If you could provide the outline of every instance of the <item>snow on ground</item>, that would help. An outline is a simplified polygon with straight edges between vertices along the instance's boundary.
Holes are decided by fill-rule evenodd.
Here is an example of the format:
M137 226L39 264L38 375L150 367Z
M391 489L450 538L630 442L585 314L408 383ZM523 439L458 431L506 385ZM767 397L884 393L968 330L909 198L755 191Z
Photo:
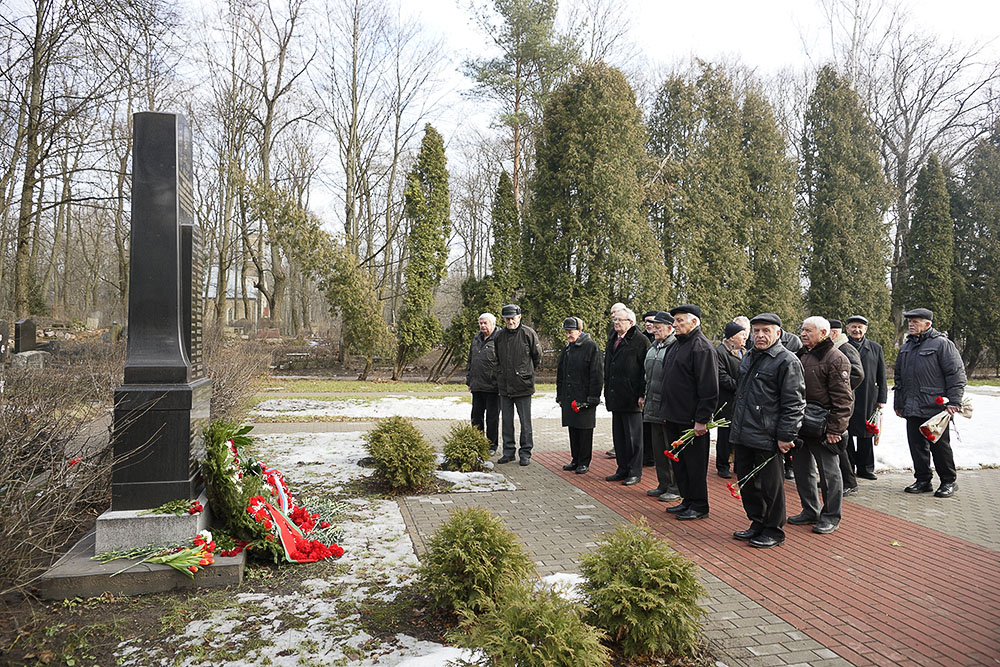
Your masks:
M380 398L362 399L344 399L322 400L289 398L269 399L257 405L253 414L263 417L271 417L279 415L293 415L305 417L320 416L334 416L359 419L375 419L393 416L399 416L414 419L468 420L471 412L470 400L467 396L422 397L399 395L389 395ZM555 401L555 393L543 392L534 395L531 406L533 419L556 419L561 417L560 407ZM610 418L612 414L600 406L597 411L598 418Z
M475 472L464 473L451 471L440 471L434 471L437 477L445 481L451 482L455 485L448 492L472 492L495 491L513 491L517 488L503 475L499 473Z

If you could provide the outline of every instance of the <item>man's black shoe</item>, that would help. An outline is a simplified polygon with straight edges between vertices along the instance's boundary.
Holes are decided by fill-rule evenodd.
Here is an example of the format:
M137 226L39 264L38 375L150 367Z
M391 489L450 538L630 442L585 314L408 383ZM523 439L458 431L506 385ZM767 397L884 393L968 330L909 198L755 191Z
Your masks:
M735 539L744 541L748 541L762 534L757 530L750 528L748 529L734 532L732 536Z
M530 464L530 457L521 457L519 460L519 465L522 466L526 466Z
M778 546L784 543L784 539L779 539L765 535L759 535L750 539L749 543L752 547L765 549Z
M511 456L507 456L506 455L498 459L496 463L499 464L505 464L513 461L515 457Z
M618 473L614 473L616 474L610 475L605 477L605 481L613 482L617 481L621 481L626 479L627 475Z
M681 504L674 506L666 508L666 513L677 514L682 513L688 509L688 505L685 503L681 503Z
M792 480L795 478L793 470L790 468L786 468L784 472L784 479L788 480Z
M953 496L958 487L956 482L949 483L942 483L940 487L936 490L934 494L936 497L945 498Z
M904 488L904 492L913 494L926 493L933 491L933 488L930 482L922 482L918 481Z
M568 463L570 464L566 464L561 468L565 471L569 471L574 470L578 467L577 464L573 463Z
M815 524L819 521L817 517L803 513L802 513L788 517L787 523L794 525L804 525Z
M658 488L654 488L646 491L646 495L652 497L657 497L666 492Z
M873 473L869 472L865 471L866 472L858 472L856 477L868 480L876 480L879 478Z
M577 467L574 472L577 474L584 474L588 472L589 470L589 466L583 465Z
M681 500L681 496L677 493L673 491L666 491L661 494L657 499L658 501L665 502L673 502Z
M812 529L812 532L820 534L828 534L833 532L838 529L838 525L824 519L815 524Z
M719 470L718 471L718 476L725 479L729 479L732 478L732 473L727 469L723 470L721 469Z
M708 511L701 512L690 508L678 514L675 517L679 520L696 520L706 518L710 515Z
M627 486L631 486L636 484L642 479L637 476L629 476L622 481L622 485Z
M612 449L605 452L605 456L612 459L616 458L616 454L615 450Z
M853 495L857 493L858 491L858 487L856 486L854 487L844 488L843 491L843 495L846 496Z

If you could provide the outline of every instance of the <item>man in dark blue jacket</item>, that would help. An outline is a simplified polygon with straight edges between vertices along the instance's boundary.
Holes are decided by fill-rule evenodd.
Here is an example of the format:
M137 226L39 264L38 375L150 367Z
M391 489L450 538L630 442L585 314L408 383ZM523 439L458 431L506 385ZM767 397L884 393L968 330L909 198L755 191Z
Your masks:
M497 359L495 343L499 332L496 327L496 317L490 313L482 313L478 320L479 332L471 343L467 362L466 383L472 395L472 406L471 421L472 425L485 433L490 443L490 454L496 453L498 445L498 429L500 405L497 380Z
M967 379L961 356L956 347L946 336L932 327L933 312L924 307L905 312L909 333L897 356L894 375L894 408L897 415L906 419L907 437L914 466L915 482L904 489L908 493L923 493L932 491L931 457L942 483L935 493L936 497L951 497L957 489L957 474L950 442L950 424L935 442L930 442L920 431L921 424L945 408L953 414L960 410ZM938 396L948 400L943 408L937 403Z
M781 545L785 539L783 528L786 520L782 455L791 450L801 422L805 403L805 388L803 370L800 360L780 343L781 320L775 313L761 313L751 320L754 348L741 362L738 373L730 435L734 450L736 476L743 481L759 466L764 466L752 477L743 483L740 493L747 516L751 521L750 528L733 533L734 539L745 540L758 549Z

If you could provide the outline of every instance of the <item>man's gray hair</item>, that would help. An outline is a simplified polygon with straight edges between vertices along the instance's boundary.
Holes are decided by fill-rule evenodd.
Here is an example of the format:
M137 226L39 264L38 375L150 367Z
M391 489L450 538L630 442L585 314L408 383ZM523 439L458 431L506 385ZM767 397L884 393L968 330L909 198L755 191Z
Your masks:
M813 325L816 329L829 332L830 330L830 321L820 316L811 316L802 321L803 326L807 324Z
M624 307L618 311L618 316L626 318L634 324L636 321L636 314L630 308Z
M490 322L491 326L496 326L496 318L493 314L488 312L484 312L479 316L478 320L485 319Z
M626 309L625 304L619 302L612 305L609 312L613 316L619 311Z
M749 331L751 327L750 326L750 321L748 317L741 315L739 315L732 320L741 326L744 330Z

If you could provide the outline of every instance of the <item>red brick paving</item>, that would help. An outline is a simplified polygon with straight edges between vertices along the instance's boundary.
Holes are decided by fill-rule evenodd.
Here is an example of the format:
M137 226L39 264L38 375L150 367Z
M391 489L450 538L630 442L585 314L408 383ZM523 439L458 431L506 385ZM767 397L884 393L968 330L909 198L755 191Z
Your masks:
M640 484L630 487L604 481L604 476L615 473L615 462L595 455L590 474L580 475L560 470L569 453L537 452L532 458L624 517L645 516L653 530L667 539L681 553L813 639L858 666L909 663L923 665L1000 665L1000 553L846 501L839 530L830 535L813 534L810 526L786 526L787 543L777 548L760 551L730 537L732 532L749 526L741 502L730 495L725 480L709 472L710 517L703 520L682 523L664 512L666 505L644 494L655 485L655 473L648 467ZM788 514L796 514L800 507L793 481L785 489Z

